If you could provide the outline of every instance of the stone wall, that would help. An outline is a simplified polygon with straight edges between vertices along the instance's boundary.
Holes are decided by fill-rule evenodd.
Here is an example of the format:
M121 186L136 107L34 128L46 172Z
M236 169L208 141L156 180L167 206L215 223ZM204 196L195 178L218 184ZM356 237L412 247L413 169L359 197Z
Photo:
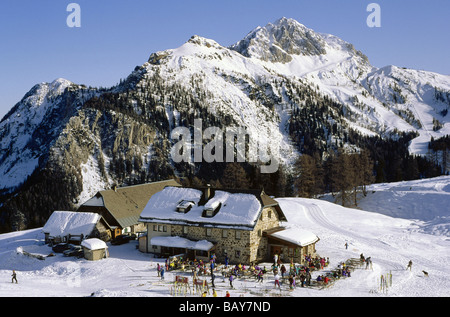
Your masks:
M281 249L281 260L286 263L291 262L291 260L295 263L305 264L305 255L309 255L314 257L316 255L315 244L315 243L302 247L296 246L289 247L291 246L283 246Z
M268 259L269 248L267 238L263 236L262 231L279 226L278 214L273 207L265 207L252 231L250 228L246 229L222 228L210 226L198 226L192 225L188 226L167 224L148 224L148 252L161 252L159 247L154 248L149 244L152 237L157 236L178 236L186 238L190 240L208 240L216 245L215 252L218 261L223 263L226 255L228 255L230 263L239 263L248 264L251 262L257 262ZM156 225L157 231L153 231Z
M275 228L279 226L279 219L277 213L273 207L264 208L256 225L254 229L250 235L250 253L249 262L258 262L268 260L270 252L268 241L267 237L263 237L263 232L268 229Z

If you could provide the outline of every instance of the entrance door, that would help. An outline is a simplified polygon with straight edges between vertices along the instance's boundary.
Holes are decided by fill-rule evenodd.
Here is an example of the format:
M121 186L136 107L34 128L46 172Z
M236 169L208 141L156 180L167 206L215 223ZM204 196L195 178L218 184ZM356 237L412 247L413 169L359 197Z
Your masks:
M270 260L272 261L274 260L274 256L276 253L279 257L281 253L281 246L273 245L271 245L270 250L271 250L270 255Z

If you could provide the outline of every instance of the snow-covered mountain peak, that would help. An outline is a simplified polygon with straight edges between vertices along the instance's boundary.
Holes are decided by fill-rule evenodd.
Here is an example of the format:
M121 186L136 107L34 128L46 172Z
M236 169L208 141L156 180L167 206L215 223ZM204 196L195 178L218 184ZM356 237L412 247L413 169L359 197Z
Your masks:
M226 49L215 41L198 35L193 35L190 39L177 49L170 49L153 53L150 56L148 62L153 65L159 65L163 64L175 56L186 56L211 53L210 49L217 49L221 50Z
M62 78L57 78L52 82L48 84L51 91L52 90L59 92L57 93L62 93L68 87L74 85L74 83L66 79Z
M47 110L42 108L45 108L52 103L48 101L60 95L64 92L67 87L74 85L75 84L70 81L62 78L58 78L50 83L44 82L37 84L28 91L19 103L4 117L2 121L6 120L14 114L17 116L19 114L26 114L31 109L35 109L35 111L40 108L40 112L44 112Z
M208 47L206 48L215 47L217 48L222 46L215 41L214 40L205 38L197 35L193 35L187 42L193 44Z
M307 58L312 58L320 62L326 63L338 55L341 57L345 55L345 58L355 58L362 64L368 64L368 58L362 53L356 50L353 45L333 35L316 32L293 19L283 17L272 23L268 23L264 28L259 26L252 31L243 39L230 47L230 49L234 50L247 57L253 57L267 62L287 64L293 62L302 64L311 62Z
M244 39L233 45L230 48L239 52L243 55L249 57L255 57L266 61L287 63L292 60L292 55L301 55L306 56L326 54L325 42L321 36L293 19L281 18L273 23L269 23L264 27L258 27L248 34Z

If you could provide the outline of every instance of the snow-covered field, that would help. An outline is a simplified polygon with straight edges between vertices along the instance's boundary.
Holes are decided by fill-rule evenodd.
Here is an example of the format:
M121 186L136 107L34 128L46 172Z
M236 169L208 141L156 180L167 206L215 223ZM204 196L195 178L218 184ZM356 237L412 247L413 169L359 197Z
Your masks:
M235 280L235 289L230 289L229 283L218 274L215 280L218 296L223 297L228 290L232 297L278 296L301 297L351 297L439 297L450 296L450 234L448 229L450 225L450 176L417 181L372 185L368 196L361 201L360 207L366 210L344 208L327 201L297 198L282 198L278 200L289 222L284 225L291 227L297 227L311 231L321 237L316 246L319 255L330 258L330 266L323 271L315 272L314 277L350 258L357 258L361 253L372 258L373 270L356 269L351 277L339 280L330 287L325 289L299 288L289 292L288 285L283 285L281 291L274 288L273 274L267 273L263 284L257 284L255 280ZM117 246L109 245L110 258L94 262L83 259L65 258L61 254L41 260L24 255L22 251L44 255L51 253L50 247L44 244L41 228L0 235L0 297L36 297L43 296L74 297L95 296L118 297L170 297L174 273L166 272L164 282L157 277L156 266L158 262L163 263L165 259L157 259L136 250L136 242ZM392 273L392 285L386 290L380 290L380 276ZM19 284L11 283L12 270L16 270ZM412 271L405 270L409 260L413 261ZM421 270L427 271L430 275L426 278ZM349 246L345 248L346 241Z

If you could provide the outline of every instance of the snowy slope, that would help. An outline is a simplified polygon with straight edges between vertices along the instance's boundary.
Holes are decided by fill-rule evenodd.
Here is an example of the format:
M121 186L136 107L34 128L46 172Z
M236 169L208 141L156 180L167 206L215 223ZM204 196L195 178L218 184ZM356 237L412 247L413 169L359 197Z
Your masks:
M428 224L416 219L418 215L408 213L406 207L401 218L380 214L381 210L389 210L401 205L423 204L431 209L442 209L440 217L449 217L450 177L440 177L434 179L410 182L403 184L377 184L377 190L385 194L398 192L402 189L409 191L409 195L397 196L396 200L378 199L379 212L344 208L323 200L295 198L278 198L279 202L289 222L284 224L289 228L307 230L319 236L320 240L316 245L317 253L330 259L330 267L334 268L342 261L352 258L358 258L361 253L372 258L373 270L358 269L353 272L352 277L337 281L334 285L326 289L297 288L292 292L283 284L281 291L274 289L273 275L268 272L263 284L258 284L253 280L235 280L235 289L230 290L228 282L217 276L215 281L218 294L221 298L228 289L233 297L273 296L314 297L338 296L365 297L402 297L417 296L421 297L450 296L450 241L444 230L440 235L437 226L432 235L425 232ZM172 272L166 273L164 282L157 277L156 263L164 263L164 259L157 259L148 254L140 253L135 247L135 242L118 246L109 246L110 258L94 262L81 259L65 258L59 254L43 261L23 255L22 250L32 253L46 255L52 250L44 244L41 228L0 235L0 296L20 297L25 296L106 296L111 297L120 296L165 297L170 296L170 283L175 278ZM392 286L385 292L379 290L380 276L392 272ZM19 284L12 284L10 279L13 268L17 271ZM405 269L409 260L413 261L412 271ZM429 196L434 194L440 194L440 199L433 199ZM423 275L422 270L429 272L429 278ZM347 241L348 249L344 246Z

